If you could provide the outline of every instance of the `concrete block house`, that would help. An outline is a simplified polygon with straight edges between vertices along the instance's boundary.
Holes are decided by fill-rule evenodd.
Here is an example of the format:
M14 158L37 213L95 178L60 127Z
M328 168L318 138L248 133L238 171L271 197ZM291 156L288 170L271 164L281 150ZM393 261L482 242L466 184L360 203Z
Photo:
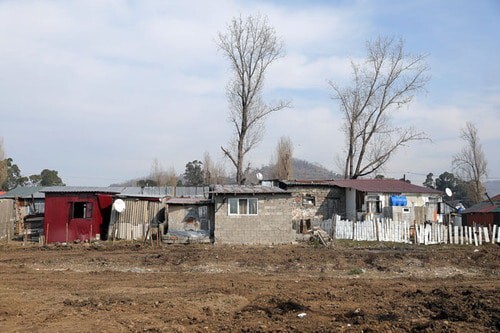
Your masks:
M210 195L213 203L214 237L215 243L222 244L281 244L295 242L295 233L292 228L292 199L291 194L284 190L274 186L267 186L255 185L251 186L235 185L213 185L210 190Z

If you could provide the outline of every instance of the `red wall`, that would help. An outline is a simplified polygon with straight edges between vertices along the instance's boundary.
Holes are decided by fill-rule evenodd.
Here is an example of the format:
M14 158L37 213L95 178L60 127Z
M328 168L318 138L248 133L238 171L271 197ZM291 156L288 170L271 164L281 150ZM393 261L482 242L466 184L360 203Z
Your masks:
M62 242L79 240L82 241L88 241L90 237L95 240L96 234L100 234L101 239L106 236L112 202L112 197L108 195L99 195L95 193L46 193L45 200L45 208L44 231L45 240L50 243L55 242ZM84 202L91 203L92 207L92 212L87 217L81 218L72 218L72 205L76 202Z

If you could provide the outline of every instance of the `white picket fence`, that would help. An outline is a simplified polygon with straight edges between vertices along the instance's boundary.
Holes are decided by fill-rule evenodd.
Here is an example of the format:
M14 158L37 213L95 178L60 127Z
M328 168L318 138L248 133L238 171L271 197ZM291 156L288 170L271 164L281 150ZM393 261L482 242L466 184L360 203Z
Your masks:
M359 241L378 241L404 243L413 243L429 245L432 244L458 244L481 245L485 243L500 243L500 229L495 224L491 231L488 227L480 226L469 227L465 226L447 226L441 223L434 223L422 225L414 225L404 221L394 221L390 219L383 219L360 221L341 220L339 216L336 216L336 239L345 239ZM330 219L318 223L317 226L332 235L332 220Z

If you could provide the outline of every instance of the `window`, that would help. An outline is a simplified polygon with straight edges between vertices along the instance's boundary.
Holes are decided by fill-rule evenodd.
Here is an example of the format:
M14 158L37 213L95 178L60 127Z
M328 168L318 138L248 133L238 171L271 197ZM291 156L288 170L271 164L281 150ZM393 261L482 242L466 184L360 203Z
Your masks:
M245 199L230 198L228 201L228 211L229 215L258 215L258 199L255 198Z
M311 195L307 194L302 197L302 204L305 205L310 205L315 206L315 197Z
M92 216L92 207L93 209L92 203L88 202L74 202L72 206L72 217L73 219L86 218L91 218Z

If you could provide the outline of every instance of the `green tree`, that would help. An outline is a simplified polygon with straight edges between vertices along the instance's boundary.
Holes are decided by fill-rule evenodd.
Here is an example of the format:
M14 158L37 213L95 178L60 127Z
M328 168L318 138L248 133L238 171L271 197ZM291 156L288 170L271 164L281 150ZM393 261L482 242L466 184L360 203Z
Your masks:
M55 170L43 169L40 175L41 177L40 185L43 186L65 186L65 185L62 180L58 175L58 171Z
M27 185L29 180L28 177L24 177L21 175L21 171L19 167L14 163L12 158L8 158L2 162L6 163L5 164L7 172L7 178L1 186L1 189L7 191L12 189L18 186L23 186Z
M429 173L428 175L427 173L426 179L423 183L424 186L430 188L435 189L435 182L433 178L434 177L433 173Z
M462 201L465 206L470 206L472 203L467 194L467 183L462 181L460 178L456 177L453 173L447 172L443 172L439 177L435 179L435 189L444 192L448 187L452 191L453 195L453 199Z
M191 186L198 186L203 184L204 180L203 170L202 167L203 163L202 162L197 160L193 160L193 161L187 163L186 166L184 174L185 181L186 185Z

